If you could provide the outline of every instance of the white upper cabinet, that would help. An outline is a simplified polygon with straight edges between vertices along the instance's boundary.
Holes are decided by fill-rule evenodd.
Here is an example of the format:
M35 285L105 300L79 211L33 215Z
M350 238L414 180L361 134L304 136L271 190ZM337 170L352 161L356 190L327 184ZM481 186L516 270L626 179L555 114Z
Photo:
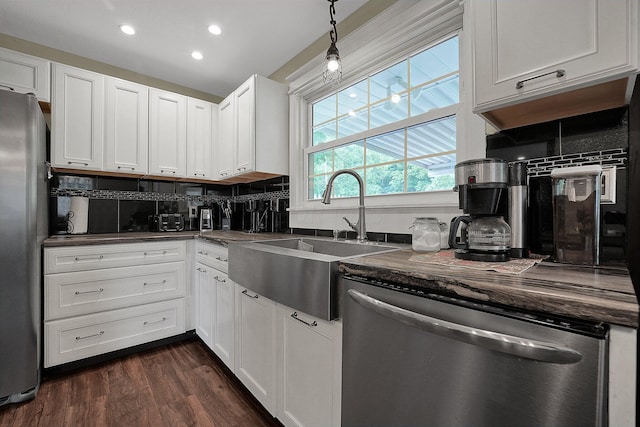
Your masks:
M212 133L213 129L212 120L213 118L212 113L213 105L212 103L188 97L187 105L187 177L193 178L206 179L212 178Z
M102 170L103 147L104 75L60 64L53 64L52 124L52 166L75 169Z
M105 100L106 104L105 111L104 138L105 153L104 170L108 171L141 174L148 174L148 88L142 85L106 76L105 83Z
M547 0L525 1L499 0L473 0L468 3L471 11L474 75L474 111L482 112L598 84L631 75L638 70L638 0L605 1L601 0Z
M253 170L255 153L254 149L256 137L256 124L255 120L256 116L256 78L251 78L234 91L234 100L236 107L236 125L237 133L235 163L234 173L241 173Z
M287 86L257 75L253 75L219 105L219 124L220 128L219 149L219 179L225 179L231 176L255 172L264 176L288 175L288 109Z
M39 101L50 102L50 62L46 60L17 52L2 48L0 48L0 89L5 88L9 88L20 93L34 93Z
M150 127L149 158L149 174L153 175L177 177L186 177L186 145L187 133L186 129L187 115L187 97L174 93L152 88L149 92L150 115L149 120Z
M236 139L234 111L234 94L232 93L218 105L218 110L219 132L217 155L218 175L218 179L225 179L233 174L234 164L234 148Z

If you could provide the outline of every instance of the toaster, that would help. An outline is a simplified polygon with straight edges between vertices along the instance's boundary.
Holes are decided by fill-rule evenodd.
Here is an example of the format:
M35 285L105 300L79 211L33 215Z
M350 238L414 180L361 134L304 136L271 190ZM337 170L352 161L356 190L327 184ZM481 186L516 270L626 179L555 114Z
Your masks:
M185 227L185 222L183 214L173 213L175 214L161 214L153 215L149 216L149 231L183 231Z

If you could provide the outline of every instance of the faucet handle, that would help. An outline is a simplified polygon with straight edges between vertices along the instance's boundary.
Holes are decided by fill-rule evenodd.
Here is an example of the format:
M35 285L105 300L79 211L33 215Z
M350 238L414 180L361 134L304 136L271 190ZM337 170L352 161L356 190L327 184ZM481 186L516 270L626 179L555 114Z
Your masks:
M357 222L356 224L353 224L350 220L345 217L343 217L343 218L352 230L357 232L358 230Z

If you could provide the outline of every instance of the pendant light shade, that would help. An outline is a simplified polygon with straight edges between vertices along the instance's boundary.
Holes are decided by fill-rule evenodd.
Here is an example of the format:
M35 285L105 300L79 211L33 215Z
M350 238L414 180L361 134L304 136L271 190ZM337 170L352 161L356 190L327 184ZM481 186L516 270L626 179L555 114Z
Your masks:
M331 43L326 55L326 56L323 66L323 80L325 85L336 85L341 81L342 75L342 65L338 49L336 45L338 38L336 26L336 22L334 17L335 13L334 3L338 0L327 0L331 3L329 8L330 14L330 24L332 28L330 32Z

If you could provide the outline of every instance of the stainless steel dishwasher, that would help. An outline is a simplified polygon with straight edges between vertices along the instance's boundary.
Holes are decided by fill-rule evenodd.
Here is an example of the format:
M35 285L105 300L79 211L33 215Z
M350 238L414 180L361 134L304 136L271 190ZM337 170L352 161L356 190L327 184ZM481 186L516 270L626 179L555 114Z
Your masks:
M426 293L420 290L377 281L348 277L341 279L341 310L343 321L343 356L342 423L343 427L374 426L601 426L607 424L607 327L518 312Z

